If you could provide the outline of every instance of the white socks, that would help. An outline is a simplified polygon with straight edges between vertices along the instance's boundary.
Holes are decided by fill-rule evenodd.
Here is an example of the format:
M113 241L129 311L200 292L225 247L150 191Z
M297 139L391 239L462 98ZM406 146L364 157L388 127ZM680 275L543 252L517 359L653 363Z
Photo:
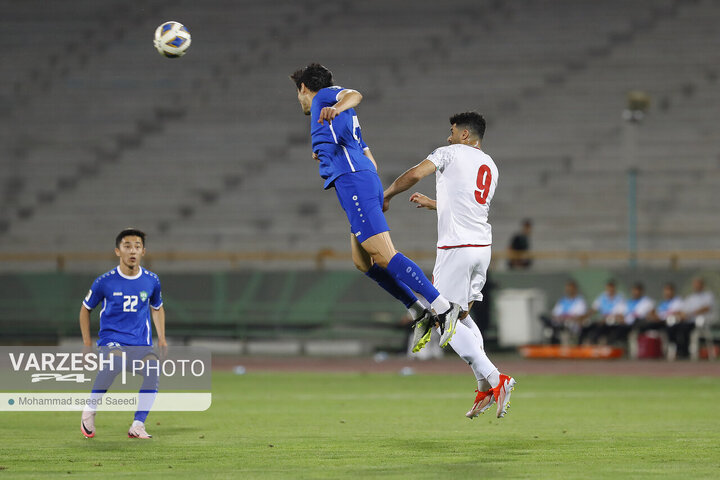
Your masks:
M138 421L139 420L134 420L131 426L131 427L140 426L144 426L144 422Z
M479 340L480 344L480 348L484 349L484 341L481 333L476 323L472 319L469 314L463 319L459 321L463 324L470 329L475 337Z
M418 300L412 305L408 308L408 311L413 319L413 320L417 320L420 319L425 309L425 308L422 303Z
M431 306L438 315L442 314L446 312L450 309L450 302L441 295L439 295L431 304Z
M449 343L455 351L471 368L478 382L478 390L483 391L496 387L499 383L499 371L487 356L483 348L483 342L481 333L469 315L457 324L455 333Z

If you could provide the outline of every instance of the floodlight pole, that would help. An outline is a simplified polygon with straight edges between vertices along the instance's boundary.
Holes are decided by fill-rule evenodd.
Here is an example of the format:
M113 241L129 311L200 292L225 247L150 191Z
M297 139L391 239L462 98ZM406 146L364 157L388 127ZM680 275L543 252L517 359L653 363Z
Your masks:
M627 184L628 188L627 193L628 246L629 258L629 266L634 269L637 265L637 178L638 174L637 137L639 123L640 119L631 111L627 110L623 112L624 124L624 140L626 167Z
M638 144L639 127L650 104L650 97L643 91L630 91L627 96L627 108L623 111L625 151L628 185L628 236L629 266L634 269L637 265L637 228L638 219L637 204L637 180L639 171Z
M632 268L636 268L637 264L637 180L638 168L628 168L628 222L629 234L628 243L630 255L629 262L629 266Z

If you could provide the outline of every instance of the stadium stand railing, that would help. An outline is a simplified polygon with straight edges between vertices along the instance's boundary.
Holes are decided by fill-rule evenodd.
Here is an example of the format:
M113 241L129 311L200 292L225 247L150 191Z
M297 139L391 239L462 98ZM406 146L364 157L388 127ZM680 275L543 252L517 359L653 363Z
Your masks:
M296 266L304 270L323 270L329 266L347 269L352 264L349 250L340 251L329 248L312 251L156 251L147 254L143 261L147 269L158 267L175 271L195 265L190 271L198 269L208 270L219 265L225 269L236 269L253 268L265 264L263 269L268 269L268 264L279 263L285 267ZM559 262L563 268L575 268L593 266L604 266L608 264L627 265L633 262L671 270L689 266L706 266L720 261L720 250L695 250L639 251L634 253L626 250L548 251L536 251L525 253L513 253L494 249L491 268L503 270L504 263L509 257L534 260L534 269L542 272L558 268L550 262ZM0 252L0 272L25 271L77 271L101 269L117 260L113 252L28 252L10 253ZM406 250L405 253L425 265L435 261L435 250Z

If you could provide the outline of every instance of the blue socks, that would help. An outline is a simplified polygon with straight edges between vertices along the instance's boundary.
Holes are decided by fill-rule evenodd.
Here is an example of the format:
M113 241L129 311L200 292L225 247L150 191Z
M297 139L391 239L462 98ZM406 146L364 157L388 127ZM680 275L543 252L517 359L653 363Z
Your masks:
M118 356L113 356L112 365L102 364L99 370L92 388L91 393L96 394L101 394L96 398L101 398L103 394L107 392L116 377L122 370L121 358Z
M159 361L154 359L145 360L146 364L150 364L151 368L143 367L144 378L139 393L139 397L140 399L138 409L135 414L134 419L144 423L155 400L158 390L159 379L158 376L158 371Z
M420 268L411 260L398 252L390 261L387 267L387 271L396 279L404 284L414 291L419 293L425 297L427 301L433 304L440 295ZM437 313L442 313L443 311Z
M365 274L395 298L402 302L408 309L419 300L407 285L397 280L385 269L374 263L369 270Z
M419 301L413 290L423 295L437 313L443 313L450 308L450 303L443 297L438 292L420 268L411 260L400 253L396 253L390 261L386 269L374 264L365 274L395 298L399 300L409 309ZM418 318L417 314L413 311L413 317Z

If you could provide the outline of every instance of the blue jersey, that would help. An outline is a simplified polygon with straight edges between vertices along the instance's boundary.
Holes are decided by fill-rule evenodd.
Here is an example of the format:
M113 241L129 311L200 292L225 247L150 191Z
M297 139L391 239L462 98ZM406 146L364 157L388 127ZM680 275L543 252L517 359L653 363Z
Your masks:
M625 307L625 298L619 293L612 297L611 297L605 292L598 296L593 303L593 308L602 315L605 316L624 313Z
M587 306L583 297L579 295L575 297L571 297L565 296L558 300L558 301L553 309L552 314L557 317L576 316L584 316L587 312Z
M367 146L362 139L361 130L356 112L352 108L338 114L331 123L324 120L323 124L318 123L320 112L324 107L333 106L338 101L337 96L344 88L339 86L333 86L319 90L313 99L311 107L311 132L313 152L317 154L320 162L319 169L320 176L325 180L324 189L330 188L336 178L343 174L365 170L376 171L375 167L370 159L364 155L364 150Z
M658 305L656 309L658 317L662 319L667 319L668 316L682 312L683 308L683 303L681 297L675 297L669 300L665 300Z
M143 346L152 345L152 336L150 308L158 309L162 306L161 285L157 275L143 268L135 277L124 276L117 267L96 279L82 304L91 311L102 301L102 309L100 313L100 327L98 345L105 345L109 342L117 342L122 345L137 346Z

